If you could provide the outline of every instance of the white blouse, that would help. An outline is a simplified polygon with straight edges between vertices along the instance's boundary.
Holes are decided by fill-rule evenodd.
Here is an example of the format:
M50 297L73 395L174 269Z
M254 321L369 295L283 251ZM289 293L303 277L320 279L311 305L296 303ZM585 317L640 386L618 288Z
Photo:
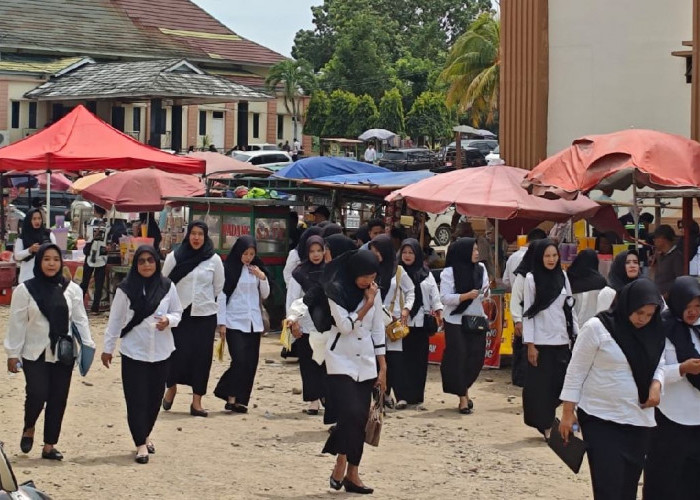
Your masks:
M182 309L175 285L171 283L170 290L161 301L156 311L164 312L169 321L168 327L161 331L156 328L157 321L153 316L145 318L122 338L120 344L120 353L134 360L153 363L168 359L175 348L171 327L177 327L181 319ZM118 288L113 299L107 327L104 338L104 353L112 354L120 337L122 329L127 325L134 316L134 312L130 305L130 300L124 291Z
M224 291L219 294L218 303L219 307L217 325L225 325L227 329L239 330L246 333L255 332L260 333L264 330L260 300L266 299L270 293L269 280L260 280L244 266L237 285L228 302Z
M581 330L574 346L572 357L568 367L560 399L564 401L575 403L587 413L602 419L621 424L648 427L655 427L654 408L641 408L638 392L630 366L622 350L598 318L594 317L587 322ZM664 357L662 356L653 378L664 384Z
M664 391L659 408L664 415L671 420L681 425L694 426L700 425L700 390L696 389L688 380L686 376L680 376L680 364L677 357L675 346L667 339L664 353L662 357L664 361ZM696 350L700 351L700 341L695 333L691 331L691 338Z
M483 264L479 263L483 271L483 281L479 289L483 294L474 299L464 312L457 317L451 314L460 305L460 294L456 292L454 279L453 268L449 267L444 269L441 274L440 293L440 299L444 306L443 317L444 321L451 324L461 324L461 318L466 315L486 317L482 304L483 298L488 296L489 290L489 279L487 271Z
M591 291L581 292L573 295L575 302L574 308L576 312L579 329L590 319L598 313L599 296L602 290L589 290Z
M23 240L19 238L15 241L14 248L14 260L19 264L20 270L18 279L18 283L22 283L25 281L34 277L33 270L35 260L32 253L27 249L24 248ZM56 240L54 235L51 231L50 236L51 242L55 244ZM22 260L30 256L31 254L32 258L26 261Z
M386 349L381 296L378 292L375 298L374 305L360 322L357 312L365 305L365 299L361 300L355 311L351 312L329 299L329 305L335 324L331 329L327 339L325 361L328 375L346 375L358 382L376 378L378 373L377 369L376 356L385 355Z
M302 261L296 248L290 251L283 270L283 278L287 286L292 278L293 272L298 266Z
M294 277L292 277L288 284L286 299L286 307L287 315L289 315L291 306L294 301L304 297L305 294L302 287ZM299 318L299 323L302 333L307 334L316 329L311 318L310 314L307 313Z
M600 292L598 296L596 308L596 314L601 312L606 311L610 308L613 302L617 295L617 292L612 288L606 285Z
M35 362L44 352L46 362L55 362L56 358L50 347L49 330L49 322L39 309L37 304L24 284L20 284L13 292L7 329L4 345L8 358L23 358ZM81 340L84 345L91 347L95 346L90 330L88 318L84 306L82 289L76 284L70 281L64 293L69 313L69 320L75 324L81 336ZM73 336L70 327L67 334Z
M532 318L525 317L524 313L530 308L535 299L536 288L533 273L528 273L525 279L524 289L523 322L523 342L538 345L569 345L570 341L566 325L566 319L563 308L567 296L571 296L570 285L565 273L565 283L559 295L548 308L539 312ZM574 336L578 335L578 325L575 307L572 311Z
M525 282L525 277L520 274L516 275L512 286L510 302L510 310L512 318L514 324L522 321L523 313L524 290Z
M401 303L403 299L403 308L410 310L415 302L415 286L413 282L402 267L398 265L397 272L399 267L401 268L401 282L394 301L394 295L396 291L396 274L392 277L391 284L383 303L384 306L395 319L400 319L402 310ZM387 351L402 351L402 339L392 341L387 337ZM393 302L393 311L392 308L392 300Z
M434 313L432 312L441 311L444 307L440 299L440 292L434 277L432 273L429 273L427 278L423 280L420 284L423 302L420 309L416 313L414 317L410 319L409 326L412 327L420 328L424 326L424 315Z
M183 310L191 305L191 317L211 316L218 313L217 298L223 289L225 276L223 264L219 255L215 254L210 258L201 262L191 272L186 275L177 283L176 287ZM173 251L166 256L162 271L163 276L168 276L177 264Z

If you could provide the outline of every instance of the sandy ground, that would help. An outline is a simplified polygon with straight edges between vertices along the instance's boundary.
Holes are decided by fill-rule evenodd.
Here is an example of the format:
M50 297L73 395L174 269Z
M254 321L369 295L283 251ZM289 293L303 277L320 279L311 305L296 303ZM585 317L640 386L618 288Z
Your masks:
M37 426L38 443L29 455L20 454L19 445L23 416L24 382L22 374L10 377L3 367L0 377L0 435L19 481L32 480L55 499L166 498L201 498L222 499L255 498L335 498L353 495L329 490L328 479L335 458L320 453L327 434L322 418L301 413L306 406L292 390L301 387L298 365L281 361L276 337L263 337L259 367L249 415L223 413L223 403L209 394L204 401L211 414L208 419L189 417L190 390L182 386L171 412L161 412L153 436L157 451L147 466L133 463L134 451L127 426L118 356L109 371L96 362L85 379L75 371L61 438L58 447L66 457L61 464L39 458L43 416ZM387 499L422 498L451 498L457 495L479 499L542 498L574 500L591 498L590 480L586 463L578 476L570 472L549 449L536 432L522 424L520 389L511 385L509 369L484 371L472 391L476 413L465 417L456 412L457 399L441 393L439 367L430 366L425 411L407 410L387 414L379 448L366 446L361 469L365 483L376 488L375 497ZM106 317L93 320L93 332L100 352ZM209 386L211 391L226 365L215 360ZM0 307L0 339L4 336L9 307Z

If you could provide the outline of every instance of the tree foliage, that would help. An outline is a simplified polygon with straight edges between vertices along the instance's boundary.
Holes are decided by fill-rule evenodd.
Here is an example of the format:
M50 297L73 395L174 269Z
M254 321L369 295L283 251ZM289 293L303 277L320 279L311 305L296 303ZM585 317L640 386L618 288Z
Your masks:
M418 96L413 105L406 118L406 129L410 136L418 139L426 136L430 138L430 142L433 143L437 139L451 136L450 128L451 124L450 115L445 103L445 94L427 91Z
M402 97L398 89L394 88L384 93L379 105L379 115L377 121L377 127L386 129L398 134L402 134L405 132L404 115L404 110L402 101Z
M366 94L358 97L355 109L353 113L353 118L351 128L348 132L348 137L356 137L366 130L374 128L378 117L378 110L374 100L370 95Z
M358 100L357 96L349 92L337 89L331 93L329 101L329 113L325 123L322 136L327 137L334 137L338 138L347 137L353 130L354 114L358 104Z
M317 136L321 136L324 130L325 124L330 112L330 100L326 92L318 90L312 94L310 100L306 113L304 124L304 133L308 135Z

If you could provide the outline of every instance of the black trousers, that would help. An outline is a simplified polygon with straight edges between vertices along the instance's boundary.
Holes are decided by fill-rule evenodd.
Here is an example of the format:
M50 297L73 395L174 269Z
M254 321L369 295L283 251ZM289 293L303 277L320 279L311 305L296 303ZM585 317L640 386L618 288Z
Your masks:
M483 366L486 346L486 334L468 332L461 324L457 325L445 322L445 348L441 365L442 384L443 392L460 396L465 396L468 390L476 380Z
M122 378L124 394L126 402L128 424L134 443L138 447L146 444L156 422L165 389L169 360L154 362L147 362L135 360L126 356L122 355Z
M178 384L191 386L194 394L203 395L207 394L207 388L212 362L217 320L216 314L208 316L191 317L191 306L184 310L180 324L172 329L176 350L172 353L167 382L168 388Z
M537 367L533 366L528 362L523 393L523 412L525 424L535 428L541 432L552 427L556 409L561 402L559 398L563 385L566 372L571 356L571 352L568 345L557 346L543 345L536 345L539 352Z
M648 448L651 428L619 424L594 417L579 408L578 417L584 440L587 444L587 454L591 475L594 500L636 500L638 484L644 464L644 458Z
M398 351L391 351L387 350L385 357L387 365L387 383L386 394L390 395L393 388L395 400L397 401L405 400L407 391L406 368L404 356L404 352Z
M60 363L54 363L46 362L43 353L36 361L22 360L26 384L25 388L26 396L25 400L24 431L34 428L41 413L45 406L44 439L45 444L54 445L58 442L70 387L72 372L72 366L66 366Z
M228 401L228 397L234 397L236 403L248 406L254 383L259 357L261 333L243 331L227 329L226 336L231 362L230 366L220 379L214 392L215 396Z
M419 404L423 402L428 368L429 344L429 332L423 328L411 327L409 335L403 339L403 352L405 387L405 392L402 398L409 404Z
M511 376L512 384L519 387L524 387L528 363L527 354L527 348L523 343L522 336L516 336L513 340L513 348L512 365L511 367L512 371Z
M651 431L651 443L645 466L643 496L644 500L695 500L700 499L700 426L686 426L670 420L657 407L656 412L657 427Z
M94 272L95 281L93 302L90 310L94 312L99 312L99 306L101 302L106 272L106 266L103 266L94 268L88 265L86 258L83 268L83 278L80 286L83 291L83 294L87 293L89 286L90 280Z
M325 379L326 375L325 368L312 359L313 351L309 342L309 335L305 334L295 340L294 344L299 361L303 392L303 400L309 402L318 400L324 397L325 393Z
M349 464L359 466L363 454L366 423L368 419L374 379L361 382L357 382L347 375L328 375L329 390L332 395L337 412L337 425L328 437L322 452L325 453L346 455Z

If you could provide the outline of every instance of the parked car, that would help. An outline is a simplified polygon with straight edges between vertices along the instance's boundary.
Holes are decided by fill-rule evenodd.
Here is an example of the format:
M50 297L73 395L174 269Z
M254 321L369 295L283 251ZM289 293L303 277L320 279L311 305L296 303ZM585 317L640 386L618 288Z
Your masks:
M51 190L51 208L49 227L55 225L55 216L64 216L71 206L77 195L62 191L57 191ZM16 208L25 213L32 208L29 197L29 191L23 193L11 202ZM41 190L31 189L31 201L38 200L46 201L46 190Z
M395 171L404 171L427 170L438 166L438 160L435 154L429 150L420 148L405 148L386 151L378 162L379 166Z
M429 218L426 222L426 227L429 231L434 241L437 246L447 246L450 242L452 233L451 224L454 211L454 208L449 208L444 214L428 214Z
M243 162L266 167L266 168L272 165L286 165L292 162L291 156L287 153L283 151L273 151L260 150L256 151L233 151L231 156L236 159Z
M485 157L488 165L490 166L501 165L505 164L504 160L501 159L500 154L500 148L498 145L494 150Z
M498 147L498 141L493 139L466 139L461 141L461 148L473 148L477 149L485 156L492 152L492 151ZM450 148L454 149L457 143L453 142L448 145L448 149Z
M478 149L472 148L462 148L462 168L468 168L488 165L485 157ZM442 165L436 168L430 169L434 172L440 173L454 170L454 164L456 157L456 149L448 147L444 154Z

